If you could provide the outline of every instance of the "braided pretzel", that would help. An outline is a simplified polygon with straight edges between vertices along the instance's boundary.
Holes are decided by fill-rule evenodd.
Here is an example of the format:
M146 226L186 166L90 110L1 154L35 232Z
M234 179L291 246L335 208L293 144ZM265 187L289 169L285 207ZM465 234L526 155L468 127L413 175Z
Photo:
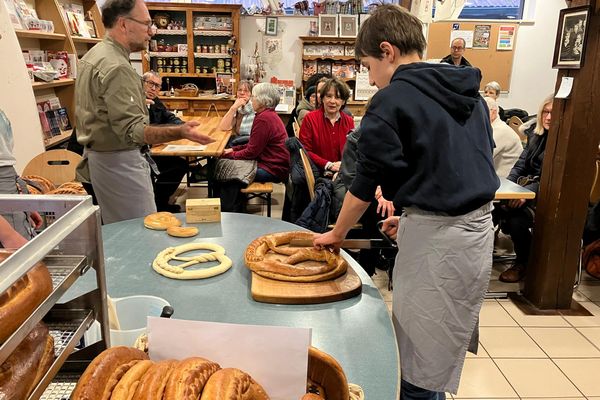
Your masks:
M255 239L247 248L245 254L245 262L249 269L264 277L277 280L300 282L315 282L333 279L344 274L347 269L347 262L339 255L326 250L318 250L311 248L303 248L281 247L290 243L290 239L312 239L314 234L310 232L286 232L267 235Z
M174 247L169 247L159 253L153 262L152 266L155 271L164 276L174 279L201 279L215 276L225 272L232 266L232 260L225 255L225 249L218 245L209 243L191 243ZM219 265L205 269L195 270L185 270L188 266L209 261L220 261ZM198 250L203 249L211 250L211 253L205 253L188 257L180 257L177 255L193 250ZM184 261L184 263L176 266L169 264L169 260Z

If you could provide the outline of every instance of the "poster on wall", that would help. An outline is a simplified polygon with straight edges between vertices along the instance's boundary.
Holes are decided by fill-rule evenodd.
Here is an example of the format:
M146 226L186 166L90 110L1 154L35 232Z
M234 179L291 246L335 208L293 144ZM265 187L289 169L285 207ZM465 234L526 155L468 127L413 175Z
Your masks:
M475 25L474 29L473 42L473 49L488 49L489 47L490 34L491 30L491 25Z
M469 30L452 30L450 36L450 40L449 47L451 46L453 41L458 38L460 38L464 39L466 44L465 48L472 48L473 46L474 32Z
M516 29L515 26L500 26L499 29L497 46L497 50L513 50L514 45L515 33Z
M354 101L365 101L375 94L378 90L376 86L371 86L369 82L369 73L366 71L356 72L356 83L354 95Z
M278 38L269 38L265 37L263 40L264 52L264 59L270 66L274 66L281 61L283 57L282 48L282 39Z

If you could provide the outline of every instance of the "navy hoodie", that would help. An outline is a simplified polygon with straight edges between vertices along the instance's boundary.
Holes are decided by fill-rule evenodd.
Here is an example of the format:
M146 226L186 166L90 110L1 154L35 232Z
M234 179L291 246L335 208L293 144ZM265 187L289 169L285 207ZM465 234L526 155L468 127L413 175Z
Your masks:
M350 189L352 194L364 201L371 201L377 185L381 185L385 198L392 199L396 208L412 206L428 211L441 212L451 215L463 215L478 208L492 200L499 185L499 180L494 169L492 158L494 144L488 109L479 93L481 75L479 69L441 64L413 63L398 67L388 86L378 91L361 122L362 135L358 143L357 175Z

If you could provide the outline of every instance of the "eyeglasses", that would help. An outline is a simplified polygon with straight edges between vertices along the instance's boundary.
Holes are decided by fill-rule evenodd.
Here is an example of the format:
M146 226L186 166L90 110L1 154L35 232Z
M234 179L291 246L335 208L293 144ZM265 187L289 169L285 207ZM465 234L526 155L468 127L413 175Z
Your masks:
M142 81L147 84L151 87L156 89L160 89L161 88L161 84L147 80Z
M464 49L464 47L460 47L452 46L452 50L457 51L459 51Z
M151 27L153 26L153 22L152 20L148 21L141 21L136 19L132 17L126 16L128 17L124 17L124 18L135 22L142 25L147 26L145 27L149 30L155 30Z
M551 115L552 112L549 110L543 110L542 112L542 116L545 116L543 117L550 115Z

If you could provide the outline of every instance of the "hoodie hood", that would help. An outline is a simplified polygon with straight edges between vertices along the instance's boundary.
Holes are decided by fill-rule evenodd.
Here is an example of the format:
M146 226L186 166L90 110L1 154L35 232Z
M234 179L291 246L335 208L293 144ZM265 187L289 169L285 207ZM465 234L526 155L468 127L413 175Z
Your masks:
M456 66L443 64L413 63L399 66L392 77L391 81L402 81L415 87L442 107L458 122L464 122L470 117L476 105L480 100L479 89L481 78L481 72L478 68Z

